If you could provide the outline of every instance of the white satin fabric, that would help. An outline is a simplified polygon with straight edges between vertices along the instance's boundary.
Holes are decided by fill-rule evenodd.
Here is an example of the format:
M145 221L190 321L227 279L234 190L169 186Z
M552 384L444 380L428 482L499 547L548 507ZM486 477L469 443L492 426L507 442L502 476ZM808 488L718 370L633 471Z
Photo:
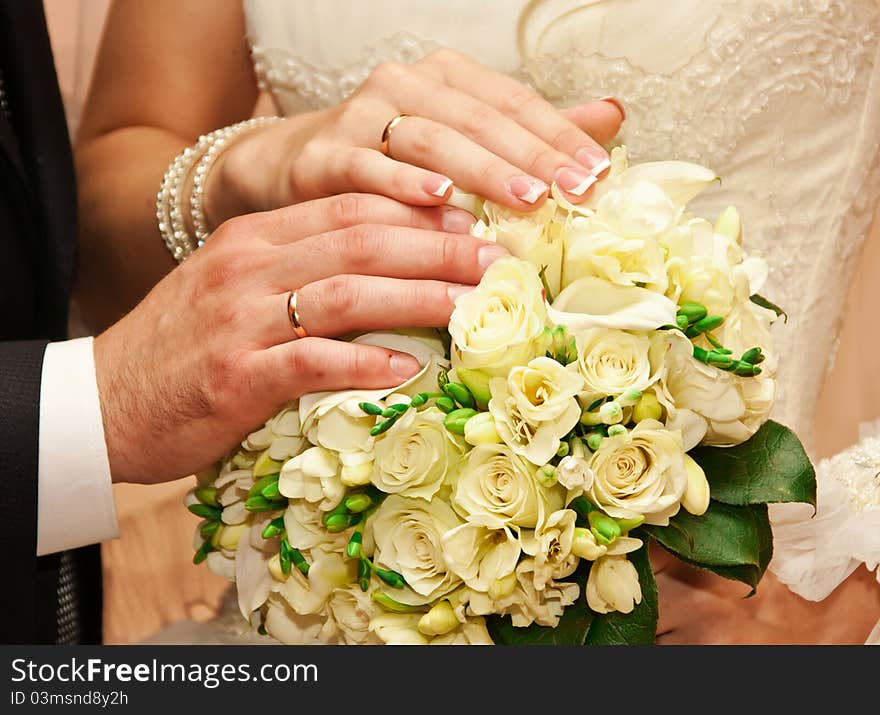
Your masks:
M880 202L880 0L480 0L375 0L357 4L344 0L243 0L258 79L286 115L331 106L350 94L380 62L413 62L436 47L447 46L471 55L485 64L528 82L559 106L610 95L621 99L629 113L618 141L627 144L633 162L677 157L713 167L724 180L721 188L704 193L693 205L695 213L712 216L731 203L743 211L747 249L765 255L773 269L764 293L787 310L790 320L777 326L776 343L782 357L779 401L773 417L797 430L811 450L811 426L822 381L834 352L845 299L868 227ZM776 557L771 567L793 589L807 598L822 599L862 562L875 569L880 558L880 441L869 440L819 465L820 501L818 517L795 505L776 509Z

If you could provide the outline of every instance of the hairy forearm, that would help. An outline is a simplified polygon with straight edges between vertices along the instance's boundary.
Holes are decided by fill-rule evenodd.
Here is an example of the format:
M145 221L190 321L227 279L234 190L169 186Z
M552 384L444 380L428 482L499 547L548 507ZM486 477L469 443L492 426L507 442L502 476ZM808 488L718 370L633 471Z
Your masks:
M125 127L83 142L77 147L76 160L79 186L80 232L77 272L74 289L74 296L89 330L98 333L133 308L162 277L174 268L175 263L160 237L156 217L156 195L164 173L171 161L191 141L165 130L149 127Z

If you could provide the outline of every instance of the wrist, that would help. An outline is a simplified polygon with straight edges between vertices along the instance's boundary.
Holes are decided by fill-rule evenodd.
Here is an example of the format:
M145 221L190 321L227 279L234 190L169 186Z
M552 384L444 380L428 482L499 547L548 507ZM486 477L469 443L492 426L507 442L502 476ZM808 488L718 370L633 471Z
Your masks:
M122 362L115 354L113 335L115 325L95 338L93 346L96 378L104 435L111 475L111 479L114 483L139 481L135 476L137 471L134 466L134 443L129 436L138 430L133 429L134 416L136 412L136 402L125 398L126 391L123 379L115 368Z

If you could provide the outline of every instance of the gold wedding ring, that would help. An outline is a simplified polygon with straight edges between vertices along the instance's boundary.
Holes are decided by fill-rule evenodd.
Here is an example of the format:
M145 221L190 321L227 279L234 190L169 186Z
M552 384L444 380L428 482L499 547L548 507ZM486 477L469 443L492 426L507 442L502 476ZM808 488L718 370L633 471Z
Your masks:
M381 139L381 150L383 154L390 157L389 145L391 134L394 129L402 120L410 115L403 113L401 113L392 118L385 126L382 132Z
M307 333L300 320L297 309L297 292L294 290L289 293L287 304L287 310L288 318L294 333L298 339L307 337Z

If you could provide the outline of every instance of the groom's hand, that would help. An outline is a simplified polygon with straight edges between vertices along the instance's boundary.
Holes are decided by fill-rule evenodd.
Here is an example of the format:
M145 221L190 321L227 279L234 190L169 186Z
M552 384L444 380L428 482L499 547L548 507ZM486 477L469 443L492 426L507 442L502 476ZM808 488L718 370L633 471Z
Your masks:
M413 357L386 349L330 339L357 330L447 325L455 298L478 283L487 266L507 252L502 247L464 235L473 219L468 213L447 207L415 208L382 197L345 194L267 213L238 217L222 225L203 248L159 283L132 312L95 340L95 359L110 466L114 481L149 483L174 479L205 467L225 454L242 436L276 412L286 401L313 391L394 386L416 374L421 367ZM287 310L290 291L296 291L297 315L308 336L297 338Z

